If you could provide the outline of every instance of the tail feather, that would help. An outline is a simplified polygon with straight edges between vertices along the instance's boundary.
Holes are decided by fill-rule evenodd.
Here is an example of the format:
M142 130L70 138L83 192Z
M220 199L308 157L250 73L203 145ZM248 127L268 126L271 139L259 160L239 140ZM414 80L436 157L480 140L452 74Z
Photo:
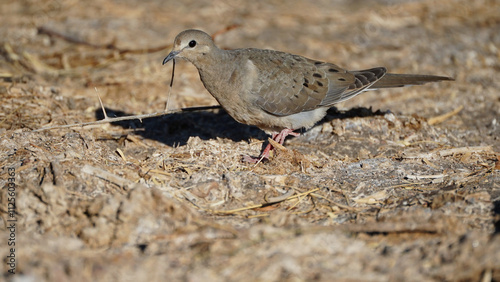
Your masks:
M450 77L429 75L424 75L402 74L395 74L387 73L379 80L369 87L369 89L389 88L396 87L401 87L409 85L420 85L431 82L446 81L453 81L454 79Z

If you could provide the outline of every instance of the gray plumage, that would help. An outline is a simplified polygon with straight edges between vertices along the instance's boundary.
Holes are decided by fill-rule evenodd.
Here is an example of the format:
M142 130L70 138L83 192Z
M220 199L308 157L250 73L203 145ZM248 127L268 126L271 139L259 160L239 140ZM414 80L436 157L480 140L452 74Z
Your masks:
M399 74L391 74L383 67L357 71L348 71L334 64L318 61L295 55L278 51L247 48L249 49L223 50L217 47L209 35L200 30L187 30L180 33L175 39L172 52L163 60L164 64L174 58L184 58L196 66L205 87L227 112L240 123L255 125L275 137L283 130L288 130L284 137L293 130L301 128L309 128L324 117L328 108L337 103L347 100L368 89L399 87L453 79L442 76Z

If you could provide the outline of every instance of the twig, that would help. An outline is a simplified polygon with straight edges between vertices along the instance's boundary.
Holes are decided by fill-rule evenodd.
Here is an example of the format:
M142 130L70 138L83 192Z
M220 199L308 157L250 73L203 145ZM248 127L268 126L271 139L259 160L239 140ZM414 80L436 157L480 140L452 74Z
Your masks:
M439 174L435 175L406 175L405 178L410 179L420 180L423 179L430 179L443 178L447 175L443 174Z
M274 202L274 203L278 202L283 201L292 196L295 192L295 191L293 188L291 189L282 195L275 197L269 197L268 199L267 194L264 198L266 202Z
M120 121L133 120L137 119L139 120L156 117L183 112L203 111L205 110L220 109L220 106L203 106L201 107L196 107L184 108L168 111L170 112L158 112L147 114L110 118L91 122L79 123L64 125L59 125L39 128L31 131L32 132L39 132L48 130L77 127L82 127L92 125L111 123Z
M68 42L87 46L98 49L106 49L115 50L119 52L120 54L129 53L141 54L146 53L152 53L160 51L171 48L172 44L169 44L161 46L148 48L139 49L133 50L135 49L124 49L116 47L114 43L102 44L94 44L75 37L64 34L44 26L38 28L38 34L45 34L54 37L62 39Z
M121 158L126 162L127 162L127 159L125 155L121 149L119 148L117 148L116 151Z
M310 209L305 211L294 212L293 214L297 214L295 215L302 214L306 214L312 211L316 208L316 204L313 197L310 197L310 199L312 203L312 205ZM293 206L287 209L288 210L290 210L295 206L299 204L299 202L300 202L306 197L301 198L303 199L298 200L296 204Z
M101 98L98 91L97 87L94 87L96 93L98 98L103 112L104 118L104 120L107 120L108 118L106 111Z
M175 69L175 59L173 59L173 64L171 79L169 87L168 95L167 96L167 100L165 106L165 112L168 112L169 100L170 100L171 92L173 85Z
M298 200L291 206L286 209L289 211L293 209L299 204L308 196L306 194L305 196L299 197L298 196Z
M230 25L220 30L219 30L212 34L212 38L214 39L218 36L231 30L236 28L240 26L239 24L232 24L234 25Z
M299 228L294 232L297 234L313 234L325 232L340 231L354 233L383 234L417 233L440 234L446 231L444 227L438 226L433 223L416 223L412 222L406 223L384 222L374 222L376 223L350 224L344 224L336 226L313 226L306 228L308 229Z
M358 212L362 210L359 208L352 207L338 203L329 199L326 197L320 194L315 193L311 193L311 197L312 196L316 197L321 198L331 203L340 208L350 211Z
M443 122L453 116L459 113L464 107L462 104L461 106L460 106L452 111L435 117L429 118L427 122L430 125L435 125Z
M62 176L61 167L60 163L56 160L50 162L50 167L53 177L53 183L54 185L58 185L62 183Z
M276 204L277 203L289 200L306 196L310 194L319 190L320 190L320 188L316 188L309 191L294 195L285 199L274 202L270 202L239 208L231 210L224 211L220 210L215 210L205 209L208 211L215 213L225 214L229 214L252 209L260 208Z
M472 147L463 147L450 149L444 150L439 151L439 155L442 157L447 156L458 154L470 153L487 152L492 152L492 146L474 146Z
M115 184L121 187L125 190L129 190L137 184L129 180L116 175L102 169L88 165L84 165L82 169L80 170L83 172L97 177Z
M412 222L400 224L396 224L393 222L377 222L375 223L367 223L362 225L356 224L350 224L342 225L339 229L350 232L359 233L429 233L433 234L442 232L441 228L432 223L416 223Z
M443 157L449 156L457 154L474 153L484 152L488 152L492 153L493 149L491 145L486 146L479 146L463 147L447 149L442 150L438 151L429 152L412 155L405 155L401 157L407 159L423 159L427 163L429 159L434 159L438 156Z

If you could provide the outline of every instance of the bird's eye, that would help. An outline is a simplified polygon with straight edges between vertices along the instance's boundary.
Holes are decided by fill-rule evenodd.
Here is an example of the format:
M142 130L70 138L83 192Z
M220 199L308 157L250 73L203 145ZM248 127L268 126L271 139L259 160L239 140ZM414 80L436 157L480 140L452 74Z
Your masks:
M196 46L197 42L195 40L191 40L188 45L190 45L188 46L192 48Z

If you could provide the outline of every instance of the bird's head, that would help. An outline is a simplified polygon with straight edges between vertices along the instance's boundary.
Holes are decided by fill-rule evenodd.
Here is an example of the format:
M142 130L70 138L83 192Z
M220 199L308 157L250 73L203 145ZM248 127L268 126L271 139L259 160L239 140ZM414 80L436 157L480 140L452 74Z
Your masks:
M184 31L177 35L174 41L173 49L163 61L163 65L175 58L182 58L187 60L196 65L196 62L202 57L208 54L217 48L214 43L212 38L208 34L204 32L199 30L190 29Z

